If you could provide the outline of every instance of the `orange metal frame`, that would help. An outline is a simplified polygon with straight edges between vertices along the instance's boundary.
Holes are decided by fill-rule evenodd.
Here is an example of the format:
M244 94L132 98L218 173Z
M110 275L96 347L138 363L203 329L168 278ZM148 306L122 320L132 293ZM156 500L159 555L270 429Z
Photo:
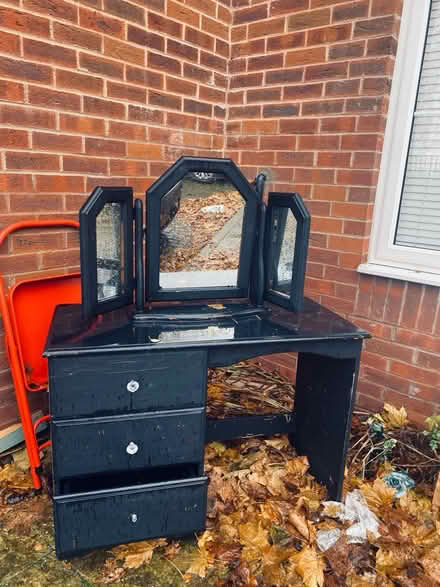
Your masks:
M12 375L20 418L22 423L25 442L30 464L31 475L35 489L41 489L40 468L40 451L50 445L50 440L38 446L36 432L41 423L50 419L50 415L44 416L33 423L27 393L47 389L48 378L47 369L47 362L41 355L44 346L53 312L57 304L65 303L77 303L81 302L80 274L73 274L39 278L20 282L12 288L7 295L2 276L0 272L0 310L3 320L5 332L5 344ZM79 222L72 220L32 220L14 223L0 231L0 246L10 234L20 229L37 228L70 227L79 229Z

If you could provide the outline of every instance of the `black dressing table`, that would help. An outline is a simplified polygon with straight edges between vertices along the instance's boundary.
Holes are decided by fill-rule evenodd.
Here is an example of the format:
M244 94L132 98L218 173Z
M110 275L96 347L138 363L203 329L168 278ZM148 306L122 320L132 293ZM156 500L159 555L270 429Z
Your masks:
M58 558L68 558L91 549L160 536L179 536L203 530L205 524L207 485L203 462L205 442L257 435L287 434L299 455L307 455L315 478L328 487L329 499L340 499L362 344L368 334L303 295L309 220L298 195L270 194L268 210L262 202L262 180L253 188L229 160L182 158L148 191L147 270L144 282L142 206L135 202L135 279L132 274L133 206L126 188L102 188L86 202L81 244L83 304L59 306L55 312L45 351L49 361L50 406L53 453L55 526ZM228 265L216 274L203 266L207 245L193 247L188 266L197 269L204 286L196 289L197 273L190 274L190 287L167 288L173 277L162 257L179 249L179 241L173 250L169 234L164 249L161 242L167 219L185 211L185 193L176 196L176 187L190 173L199 170L213 174L223 173L246 201L244 212L233 207L223 218L223 251L233 244L234 222L243 219L238 267L231 266L229 256L221 252ZM212 419L206 418L206 387L208 368L230 365L245 359L281 352L298 352L298 361L294 412ZM105 222L100 234L99 212L116 202L118 214ZM293 245L286 245L286 229L291 217L295 217ZM205 207L220 210L213 196ZM120 244L108 243L108 235L117 235ZM194 218L194 201L186 202ZM219 284L208 286L212 277L218 278ZM185 270L178 277L185 284ZM289 279L280 280L289 269ZM136 290L136 307L131 303Z

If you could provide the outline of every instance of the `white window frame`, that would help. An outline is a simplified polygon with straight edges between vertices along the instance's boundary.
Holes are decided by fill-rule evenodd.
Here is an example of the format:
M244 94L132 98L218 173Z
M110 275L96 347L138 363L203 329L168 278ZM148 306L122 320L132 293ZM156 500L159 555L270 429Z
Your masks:
M368 258L368 262L358 267L358 272L433 285L440 285L440 252L394 244L396 230L410 138L430 12L431 0L405 0L403 11L386 128L385 133L383 151L375 202Z

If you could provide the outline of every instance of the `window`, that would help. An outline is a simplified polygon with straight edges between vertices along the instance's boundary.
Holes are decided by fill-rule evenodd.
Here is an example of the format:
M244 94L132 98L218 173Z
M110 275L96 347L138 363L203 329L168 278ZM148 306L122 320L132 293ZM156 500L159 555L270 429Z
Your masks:
M359 272L392 277L440 286L440 51L440 0L405 0L385 138L375 206L368 263L359 267Z

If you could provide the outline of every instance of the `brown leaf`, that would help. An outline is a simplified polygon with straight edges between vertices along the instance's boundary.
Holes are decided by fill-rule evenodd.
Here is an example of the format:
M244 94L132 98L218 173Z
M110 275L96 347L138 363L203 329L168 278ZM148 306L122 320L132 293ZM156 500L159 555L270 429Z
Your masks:
M22 491L29 490L33 489L33 485L31 477L28 473L23 471L17 466L13 464L9 464L0 469L0 487L6 487L13 490Z
M395 495L395 490L387 485L382 479L376 479L372 486L366 483L362 483L360 488L366 500L369 507L377 511L384 507L392 507Z
M163 538L133 543L125 545L114 547L111 551L117 560L122 560L124 568L131 568L135 569L140 567L142 565L151 562L154 550L159 547L167 544L167 540Z
M401 428L405 427L408 423L407 413L404 407L401 407L399 410L390 404L385 403L383 409L382 418L386 426L392 428Z
M295 571L302 577L306 587L322 587L324 584L324 571L326 566L322 556L316 552L315 548L310 546L306 546L298 553L292 556L291 559L295 564Z
M426 573L431 579L440 584L440 546L436 546L436 547L429 551L422 557L421 562Z
M304 516L297 512L293 510L289 512L289 520L291 523L308 542L310 539L310 529L307 521Z
M432 510L436 519L438 519L440 510L440 474L437 474L437 478L435 486L434 493L432 501Z
M191 575L196 575L202 578L205 578L209 569L213 564L214 560L214 556L205 548L199 548L198 554L194 557L190 566L187 570L184 576L185 580L188 581L192 580Z

